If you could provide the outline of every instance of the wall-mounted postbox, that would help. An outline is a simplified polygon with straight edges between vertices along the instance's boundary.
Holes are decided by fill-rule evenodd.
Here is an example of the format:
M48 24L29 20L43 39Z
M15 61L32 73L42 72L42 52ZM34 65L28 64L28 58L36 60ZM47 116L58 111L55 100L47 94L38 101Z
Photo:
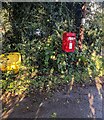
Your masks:
M66 52L74 52L75 50L76 37L76 33L68 32L64 32L63 35L62 46L62 50Z

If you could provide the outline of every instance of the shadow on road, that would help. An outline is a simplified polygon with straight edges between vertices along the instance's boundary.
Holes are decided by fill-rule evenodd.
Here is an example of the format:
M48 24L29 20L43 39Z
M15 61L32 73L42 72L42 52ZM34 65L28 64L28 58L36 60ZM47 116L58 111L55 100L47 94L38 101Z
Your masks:
M44 94L34 93L29 96L26 97L25 95L18 96L14 96L10 94L6 94L2 96L2 98L4 110L2 113L2 117L5 118L49 118L53 117L60 118L100 118L104 117L103 112L103 106L104 106L102 102L104 102L103 97L104 97L103 84L103 78L96 78L94 83L96 84L92 85L76 86L75 86L71 83L70 82L70 86L63 86L65 87L61 89L54 92L54 94L49 98L48 99L46 94ZM69 89L71 90L69 95Z

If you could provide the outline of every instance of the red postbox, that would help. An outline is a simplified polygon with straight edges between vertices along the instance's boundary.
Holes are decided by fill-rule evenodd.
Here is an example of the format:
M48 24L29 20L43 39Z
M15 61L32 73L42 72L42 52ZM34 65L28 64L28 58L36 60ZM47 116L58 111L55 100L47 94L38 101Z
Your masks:
M63 51L68 52L74 52L75 50L76 37L76 33L68 32L64 32L63 34L62 47Z

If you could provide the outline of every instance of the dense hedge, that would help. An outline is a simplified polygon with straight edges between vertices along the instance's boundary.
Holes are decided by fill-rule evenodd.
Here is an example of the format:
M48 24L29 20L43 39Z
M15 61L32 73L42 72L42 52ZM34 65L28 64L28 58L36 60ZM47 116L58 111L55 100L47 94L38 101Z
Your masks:
M84 82L92 79L96 76L102 76L102 59L101 54L102 34L101 22L99 22L102 18L102 14L101 17L99 12L94 15L94 19L86 21L85 28L85 35L83 43L83 51L81 52L78 51L78 27L80 24L81 16L81 12L80 8L82 3L66 3L61 3L3 3L3 6L1 14L2 16L2 22L5 27L6 32L3 37L2 41L3 45L3 53L5 53L13 51L17 51L21 53L22 57L22 64L19 73L15 75L11 73L3 73L2 81L4 90L10 90L17 91L20 89L23 91L30 88L28 87L32 85L36 87L42 88L42 86L48 85L52 86L57 83L67 82L71 80L72 75L74 75L75 81L80 82L84 81ZM62 35L64 31L70 31L77 32L77 38L76 49L74 53L70 53L66 54L66 53L62 51ZM90 12L88 12L87 15L88 19L90 16ZM90 11L89 3L87 6L89 11Z

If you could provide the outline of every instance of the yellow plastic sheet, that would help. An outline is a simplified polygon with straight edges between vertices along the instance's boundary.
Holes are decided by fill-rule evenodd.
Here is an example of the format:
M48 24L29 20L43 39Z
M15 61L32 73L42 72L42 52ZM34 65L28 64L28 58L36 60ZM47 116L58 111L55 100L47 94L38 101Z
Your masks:
M20 67L21 61L21 54L17 52L11 52L7 54L4 54L0 55L0 70L3 71L14 71L16 74L18 72Z

